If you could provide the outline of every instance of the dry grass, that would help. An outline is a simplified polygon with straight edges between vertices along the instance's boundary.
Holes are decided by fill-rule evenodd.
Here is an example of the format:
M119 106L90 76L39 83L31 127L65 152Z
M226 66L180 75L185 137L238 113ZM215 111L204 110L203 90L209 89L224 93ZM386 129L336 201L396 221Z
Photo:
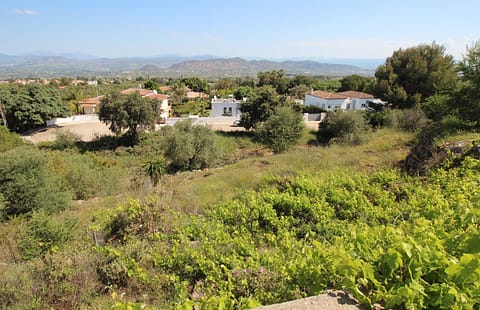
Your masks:
M305 173L318 176L327 175L332 171L339 169L348 169L367 172L383 168L390 168L395 166L408 155L410 141L414 138L412 134L398 131L386 130L380 130L371 134L369 141L363 145L355 146L345 146L335 145L327 147L307 146L300 146L293 150L284 154L260 156L244 159L236 163L219 168L201 171L185 172L165 177L160 184L159 194L168 200L168 204L175 209L190 213L197 213L202 211L204 206L230 199L243 192L250 190L255 190L268 178L272 176L290 176Z

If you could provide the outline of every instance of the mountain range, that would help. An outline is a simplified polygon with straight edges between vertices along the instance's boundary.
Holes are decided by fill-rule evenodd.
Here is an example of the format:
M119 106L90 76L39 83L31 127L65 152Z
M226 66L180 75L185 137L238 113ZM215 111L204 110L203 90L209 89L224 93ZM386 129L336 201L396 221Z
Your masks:
M99 58L91 55L81 54L60 54L39 52L30 54L18 55L12 55L0 54L0 79L4 79L28 77L39 77L48 78L64 76L74 77L79 76L94 77L101 76L105 77L124 76L134 77L141 75L148 75L170 77L188 76L209 77L222 77L255 76L258 72L283 69L288 74L295 75L330 76L339 77L354 74L372 76L375 71L371 68L363 68L346 64L336 64L305 60L286 60L282 61L262 60L248 60L241 58L219 58L209 55L188 57L173 55L164 55L153 57Z

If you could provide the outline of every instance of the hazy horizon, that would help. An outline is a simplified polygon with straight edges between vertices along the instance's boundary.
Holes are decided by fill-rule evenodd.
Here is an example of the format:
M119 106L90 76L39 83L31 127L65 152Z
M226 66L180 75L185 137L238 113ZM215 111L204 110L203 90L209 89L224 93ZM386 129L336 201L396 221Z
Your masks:
M240 57L248 59L385 59L395 50L420 44L436 42L445 46L446 52L459 59L467 46L480 38L477 32L480 24L476 15L480 8L479 1L461 0L455 2L426 0L422 1L406 0L399 3L390 3L386 1L367 1L342 0L331 2L300 0L293 2L286 0L254 0L232 1L207 0L203 1L183 0L172 2L155 2L147 0L132 2L121 2L110 0L77 2L46 0L25 0L21 1L1 1L0 6L0 17L6 26L0 32L5 43L0 52L9 55L25 54L34 51L51 51L62 54L88 54L103 58L152 57L159 55L213 55L225 58Z

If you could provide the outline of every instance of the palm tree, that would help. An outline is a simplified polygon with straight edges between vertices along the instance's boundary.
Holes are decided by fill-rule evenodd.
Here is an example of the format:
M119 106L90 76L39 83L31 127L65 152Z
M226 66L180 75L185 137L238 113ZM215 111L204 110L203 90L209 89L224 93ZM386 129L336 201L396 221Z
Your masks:
M164 157L160 156L158 157L145 162L143 168L144 173L149 176L152 182L155 188L158 184L161 178L165 173L166 175L166 161Z

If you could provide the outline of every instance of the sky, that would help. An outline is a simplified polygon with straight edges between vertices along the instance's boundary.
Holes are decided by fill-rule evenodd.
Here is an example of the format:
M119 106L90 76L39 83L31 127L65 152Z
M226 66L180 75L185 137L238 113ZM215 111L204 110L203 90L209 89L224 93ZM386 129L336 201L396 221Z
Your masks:
M480 1L476 0L378 0L327 0L107 0L0 0L0 53L12 55L27 54L36 51L49 51L57 53L81 53L110 58L121 57L169 55L213 55L221 57L235 57L277 59L359 59L386 58L396 50L434 41L445 46L446 52L460 59L467 46L480 39Z

